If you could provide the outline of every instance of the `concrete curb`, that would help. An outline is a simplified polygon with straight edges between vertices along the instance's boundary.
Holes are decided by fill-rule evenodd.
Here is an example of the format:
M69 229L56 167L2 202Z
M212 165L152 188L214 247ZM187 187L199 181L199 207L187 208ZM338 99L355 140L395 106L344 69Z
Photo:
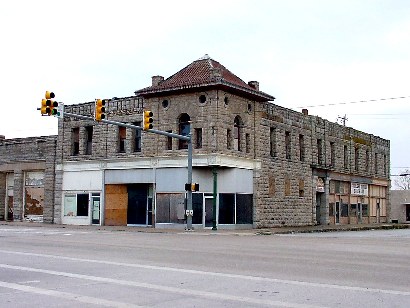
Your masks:
M215 235L266 235L285 234L326 232L351 231L381 230L404 229L410 228L410 224L388 224L356 225L306 226L253 229L233 230L224 229L215 231L210 229L200 229L187 231L182 229L157 229L149 227L108 226L97 226L89 225L83 226L54 224L34 222L14 222L0 221L0 225L6 225L12 227L20 226L35 228L51 228L71 230L86 230L101 231L124 232L162 233L179 233L192 234Z

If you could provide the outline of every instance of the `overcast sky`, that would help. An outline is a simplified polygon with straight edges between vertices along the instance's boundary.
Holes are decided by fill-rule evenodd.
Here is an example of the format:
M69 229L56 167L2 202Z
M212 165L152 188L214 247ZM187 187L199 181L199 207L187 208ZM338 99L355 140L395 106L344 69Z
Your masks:
M1 93L0 134L10 138L57 134L57 119L50 117L41 117L37 110L46 90L55 91L57 100L69 104L81 103L99 98L132 96L135 90L150 86L153 74L168 77L205 54L219 62L245 81L256 80L260 82L260 90L276 97L275 104L299 111L306 106L310 113L335 122L339 116L347 115L346 125L391 140L391 175L410 167L410 2L406 0L363 0L249 1L245 0L171 1L132 1L120 0L76 1L13 0L0 2L0 20L1 36L0 59Z

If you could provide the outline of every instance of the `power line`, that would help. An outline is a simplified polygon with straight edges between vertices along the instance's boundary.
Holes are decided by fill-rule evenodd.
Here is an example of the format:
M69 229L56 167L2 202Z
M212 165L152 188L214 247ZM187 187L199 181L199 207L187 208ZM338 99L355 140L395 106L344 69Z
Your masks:
M349 115L360 116L395 116L410 115L410 113L397 113L387 114L377 113L373 114L363 113L353 114L355 113L349 113Z
M362 103L375 102L381 101L398 100L403 99L410 98L410 96L399 96L401 97L383 98L375 99L356 101L348 102L334 103L324 104L305 106L300 106L295 108L311 108L318 107L333 106L337 105L354 104Z

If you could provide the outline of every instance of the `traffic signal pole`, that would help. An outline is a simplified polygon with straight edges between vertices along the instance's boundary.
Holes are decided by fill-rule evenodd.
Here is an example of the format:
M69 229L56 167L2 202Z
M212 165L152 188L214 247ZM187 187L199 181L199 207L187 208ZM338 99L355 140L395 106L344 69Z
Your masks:
M192 146L191 133L187 136L180 135L154 129L150 129L144 130L144 128L130 124L114 121L102 119L97 122L115 125L128 128L139 130L143 130L152 133L187 141L188 145L188 183L191 187L192 181ZM187 194L187 207L186 211L187 221L187 230L192 230L192 218L193 214L192 201L192 191L188 189ZM92 117L70 113L64 111L63 116L73 117L81 119L90 120L96 120Z

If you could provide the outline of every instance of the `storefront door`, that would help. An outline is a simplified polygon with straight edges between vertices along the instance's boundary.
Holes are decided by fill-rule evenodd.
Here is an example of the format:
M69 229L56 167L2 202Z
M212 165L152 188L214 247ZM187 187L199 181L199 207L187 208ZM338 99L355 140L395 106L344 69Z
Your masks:
M92 211L92 224L94 224L99 225L100 223L100 194L98 193L92 193L91 201Z
M205 211L203 217L204 215L205 223L204 221L205 227L212 227L213 225L213 197L204 196L205 205L204 210Z
M127 222L128 225L152 225L152 198L148 198L149 187L148 184L133 184L128 186L128 199Z
M335 207L335 222L336 224L340 223L340 203L338 202L336 202Z

